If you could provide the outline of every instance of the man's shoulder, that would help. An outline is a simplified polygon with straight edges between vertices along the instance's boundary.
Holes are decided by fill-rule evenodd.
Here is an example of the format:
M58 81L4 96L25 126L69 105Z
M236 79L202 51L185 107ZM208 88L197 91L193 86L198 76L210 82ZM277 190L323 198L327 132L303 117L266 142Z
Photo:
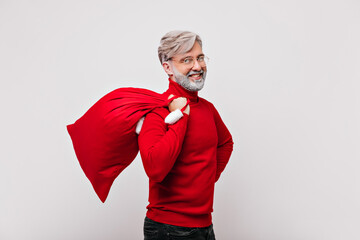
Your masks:
M212 109L215 109L215 106L209 101L201 97L199 97L199 101L208 107Z
M160 108L156 108L149 113L150 114L154 114L159 116L164 119L165 119L168 114L169 114L169 110L167 108L163 107L158 107Z
M207 104L211 104L212 106L212 103L208 100L204 99L206 98L199 97L199 100Z

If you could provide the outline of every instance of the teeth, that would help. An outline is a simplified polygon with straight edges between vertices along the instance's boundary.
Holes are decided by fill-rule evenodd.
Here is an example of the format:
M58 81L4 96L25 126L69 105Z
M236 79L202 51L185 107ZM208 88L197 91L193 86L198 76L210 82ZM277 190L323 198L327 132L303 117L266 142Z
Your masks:
M193 77L199 77L201 75L197 74L195 75L190 75Z

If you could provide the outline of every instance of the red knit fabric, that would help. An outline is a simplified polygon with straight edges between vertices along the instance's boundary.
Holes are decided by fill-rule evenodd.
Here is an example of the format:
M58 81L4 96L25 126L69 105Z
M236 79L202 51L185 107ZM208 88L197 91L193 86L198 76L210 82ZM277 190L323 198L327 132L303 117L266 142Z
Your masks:
M196 92L189 92L176 83L170 80L169 88L164 94L164 98L172 94L190 99L190 115L186 115L173 125L168 125L163 122L169 111L164 108L158 108L147 115L138 139L139 147L145 171L149 178L149 201L147 217L155 221L163 223L186 227L208 227L212 222L211 214L213 205L214 185L229 160L233 147L232 137L215 108L211 103L199 97Z

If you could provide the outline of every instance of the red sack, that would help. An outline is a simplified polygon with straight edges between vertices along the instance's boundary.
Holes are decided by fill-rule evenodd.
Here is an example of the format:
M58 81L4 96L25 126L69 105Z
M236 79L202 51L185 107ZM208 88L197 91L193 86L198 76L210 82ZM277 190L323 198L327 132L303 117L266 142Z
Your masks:
M79 119L73 124L67 125L67 130L71 137L76 155L83 170L101 201L105 202L112 184L115 179L135 158L139 150L138 147L137 135L135 131L136 126L139 119L149 112L158 107L167 107L169 101L162 95L146 89L134 88L119 88L107 94L98 101Z

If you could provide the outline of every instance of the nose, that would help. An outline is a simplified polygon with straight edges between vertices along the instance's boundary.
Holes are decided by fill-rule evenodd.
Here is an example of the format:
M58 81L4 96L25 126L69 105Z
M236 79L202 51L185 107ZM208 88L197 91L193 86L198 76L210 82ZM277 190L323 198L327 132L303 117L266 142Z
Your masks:
M195 59L194 64L192 68L192 70L196 71L200 71L201 70L201 66L197 60L196 61Z

